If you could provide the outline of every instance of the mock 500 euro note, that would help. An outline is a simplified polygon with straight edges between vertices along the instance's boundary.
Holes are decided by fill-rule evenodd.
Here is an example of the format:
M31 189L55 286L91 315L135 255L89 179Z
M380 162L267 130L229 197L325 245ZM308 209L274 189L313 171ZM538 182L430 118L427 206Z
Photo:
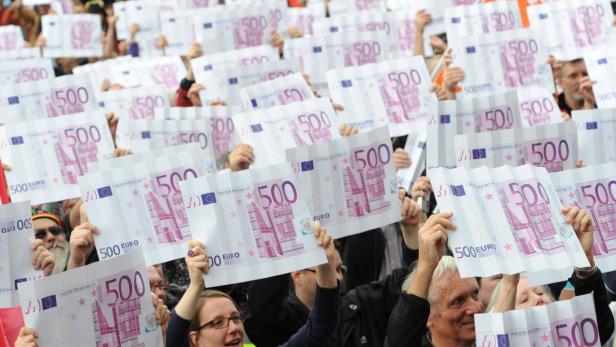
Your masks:
M115 25L116 31L116 35L119 40L125 40L129 38L130 32L130 25L134 23L139 24L139 30L137 37L141 34L156 33L160 33L160 13L162 12L174 10L176 5L172 2L160 1L153 1L134 0L130 1L113 3L113 12L118 18Z
M3 62L0 68L0 85L9 85L43 80L47 80L55 78L55 73L50 59L28 59L26 60L15 60Z
M77 184L77 177L82 176L87 170L88 164L111 156L114 150L114 146L104 113L85 113L81 114L6 125L6 133L9 134L8 145L13 160L8 163L12 169L5 173L8 183L9 193L14 201L31 200L32 204L38 204L63 200L80 196Z
M160 20L161 30L160 34L164 36L166 40L165 51L166 55L186 55L189 51L191 47L196 41L194 30L194 25L193 18L203 11L200 7L199 9L179 6L177 10L167 11L160 13Z
M0 103L1 121L5 123L46 118L96 110L96 102L93 87L89 79L85 76L68 75L47 80L0 86Z
M594 165L606 163L616 160L616 117L614 117L616 108L609 108L607 109L579 110L573 112L572 116L577 126L577 136L579 144L580 157L589 165Z
M112 90L102 93L98 100L98 106L107 113L112 111L117 116L121 118L140 119L155 119L156 109L166 108L170 108L168 94L164 87L155 86L153 87L147 87L127 88L116 90Z
M400 221L400 212L401 202L398 196L398 185L393 160L392 148L387 129L383 127L377 129L349 137L342 138L305 147L297 147L286 151L287 160L292 164L296 174L300 192L305 198L314 219L319 221L336 238L352 235Z
M144 86L148 87L153 86L161 86L170 91L176 91L182 79L186 74L186 69L180 57L178 56L167 56L169 57L149 58L144 58L124 60L114 66L107 73L111 82L120 84L126 88L131 87Z
M327 6L329 15L333 17L351 12L357 12L375 10L386 11L386 0L339 0L337 1L328 2Z
M19 291L22 311L25 325L38 331L38 343L42 345L55 346L163 346L161 329L156 320L142 251L136 251L104 262L99 262L20 285Z
M112 67L128 60L137 59L130 56L123 56L111 59L104 60L75 67L73 70L73 75L85 75L91 82L98 99L103 92L103 84L108 83L112 84L117 82L113 80L113 76L111 76L110 71Z
M588 262L572 227L566 223L561 211L562 205L545 169L524 165L516 168L505 166L494 169L483 167L475 169L458 168L452 169L436 168L431 171L430 177L440 210L455 212L452 220L457 226L456 231L448 234L450 246L462 277L479 276L483 277L501 273L513 274L525 271L536 272L546 270L556 270L575 266L579 267L588 266Z
M321 94L329 94L325 72L329 70L378 62L388 59L391 53L389 42L385 32L350 32L331 33L324 35L308 36L296 39L285 41L284 50L284 58L301 58L302 71L308 74L311 82Z
M529 128L515 128L484 133L456 135L454 140L455 148L456 166L474 168L486 165L490 167L495 167L503 165L519 166L528 163L536 166L545 167L550 173L575 168L579 153L576 126L573 122L545 125Z
M573 0L569 1L559 1L540 4L528 7L528 17L531 28L538 29L539 36L547 46L547 50L561 60L571 60L579 57L580 49L606 43L612 23L612 8L609 0Z
M121 166L112 163L98 165L99 171L91 172L79 179L80 192L87 210L90 222L98 227L101 232L95 239L99 259L104 260L129 252L140 246L144 247L145 260L147 265L157 264L180 258L186 254L186 242L192 239L187 219L185 205L181 195L179 181L217 172L213 161L203 158L203 152L198 149L190 152L179 151L174 154L130 163L118 162Z
M220 5L218 1L214 0L174 0L173 2L176 4L178 9L191 9L193 10L203 8L211 7Z
M412 11L415 13L423 9L433 16L430 23L427 24L424 33L424 39L427 39L429 36L441 34L446 32L445 19L445 12L447 8L466 5L476 5L478 0L417 0L412 2L404 0L386 0L388 9L393 10L407 9Z
M574 345L593 347L601 345L599 331L592 293L587 295L576 296L569 300L558 301L550 304L509 311L502 313L487 313L474 315L477 346L551 346Z
M308 146L318 142L325 142L339 138L339 123L330 101L323 98L313 98L304 101L246 112L234 116L233 121L237 128L237 135L241 143L248 144L252 146L255 159L251 166L256 167L277 164L286 162L285 157L285 149Z
M301 73L294 73L288 75L248 86L240 89L239 93L242 105L245 110L260 109L280 105L284 105L309 99L316 98L310 87Z
M584 60L588 70L588 74L592 80L597 82L592 87L598 108L616 108L616 73L614 72L616 67L616 55L613 51L613 46L604 46L602 47L587 51L584 56Z
M326 259L323 249L318 246L312 230L312 219L289 163L248 170L232 173L222 173L180 182L183 199L187 209L188 218L193 239L201 241L206 245L210 270L206 277L208 286L217 286L248 281L291 272L324 263Z
M268 44L263 45L209 54L205 54L190 61L196 80L200 80L202 75L217 69L227 68L248 65L276 62L280 61L278 49Z
M426 167L426 141L427 134L425 131L420 133L411 133L407 135L406 143L404 149L409 155L411 159L411 166L408 168L398 169L396 174L398 181L398 186L405 189L407 191L411 191L412 185L420 176Z
M102 41L103 35L100 16L93 14L74 14L70 15L45 15L41 17L42 34L45 39L45 45L43 48L43 55L50 58L67 57L101 57L103 53Z
M205 151L202 155L209 160L215 160L214 147L212 143L212 128L209 119L194 119L190 120L126 120L119 123L116 142L120 148L132 148L137 145L141 147L135 147L137 151L149 150L189 143L198 143L203 151Z
M415 39L415 11L402 11L396 12L368 11L354 12L338 16L324 18L316 20L312 25L313 34L318 35L324 35L329 33L346 32L366 31L370 32L379 31L385 32L389 40L392 50L408 51L413 50Z
M616 265L614 261L616 254L616 237L613 232L616 227L616 163L611 162L600 165L596 165L554 173L550 175L562 203L566 206L579 206L585 209L591 217L595 230L592 252L598 266L605 272L616 270Z
M326 75L332 100L343 105L344 109L337 112L339 118L342 122L350 124L362 131L388 125L391 136L402 136L412 132L420 132L425 131L426 117L437 109L437 98L431 90L432 83L422 57L414 57L410 59L387 60L379 63L328 71Z
M545 89L540 87L526 87L517 89L518 98L523 126L527 127L531 127L539 125L561 123L564 121L562 114L557 102L552 93Z
M0 50L0 61L32 59L41 58L41 53L39 47L23 47L12 50L6 51Z
M29 201L23 201L0 206L0 248L1 252L4 256L0 259L0 308L6 308L19 306L18 285L26 281L30 281L42 277L42 272L35 270L31 262L32 258L31 243L34 239L34 235L32 228L31 207Z
M506 89L533 86L540 86L550 91L554 90L552 71L546 60L547 52L544 43L540 40L536 31L531 29L526 29L460 37L451 42L453 62L465 71L465 77L460 86L465 94L475 95L481 93L498 92Z
M231 7L221 6L206 9L197 16L194 20L194 30L197 42L201 43L203 47L208 47L208 52L220 52L224 51L264 45L269 43L272 29L276 28L270 8L263 6ZM283 15L282 8L278 8L278 15Z
M202 103L209 104L215 100L222 100L229 105L242 105L239 93L240 89L263 82L286 76L291 74L300 72L300 62L296 59L285 59L285 60L268 63L221 68L201 74L195 78L197 82L202 84L206 87L199 93Z
M20 48L24 46L24 42L23 35L21 28L17 25L7 25L3 26L0 26L0 51L11 51Z
M428 118L427 151L428 149L427 163L428 169L439 167L456 168L456 152L453 139L456 135L489 132L522 126L518 104L518 98L515 91L509 91L470 98L460 98L438 102L438 113Z
M519 7L516 2L505 1L503 2L495 2L484 4L482 3L471 6L461 6L449 7L445 9L445 25L447 36L450 40L455 40L457 37L505 31L517 29L522 29L522 21Z
M303 36L314 35L313 26L314 23L322 18L325 18L325 7L323 3L321 6L314 6L311 1L306 7L301 8L297 7L288 9L287 14L289 22L290 27L295 27L299 29Z
M162 109L158 109L155 116L156 119L182 120L197 119L207 119L210 123L212 144L214 148L214 153L218 161L226 161L224 157L232 150L237 143L237 138L233 121L232 116L241 112L241 107L228 107L217 106L213 107L175 107Z

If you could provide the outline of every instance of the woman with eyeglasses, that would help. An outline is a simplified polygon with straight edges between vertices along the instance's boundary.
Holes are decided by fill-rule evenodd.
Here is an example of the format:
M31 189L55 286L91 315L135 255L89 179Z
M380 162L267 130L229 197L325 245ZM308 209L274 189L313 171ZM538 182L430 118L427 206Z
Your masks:
M233 299L225 293L213 290L205 290L204 276L208 271L208 263L203 244L197 241L190 241L188 255L185 259L189 271L190 285L172 313L167 333L166 346L171 347L181 346L202 347L239 347L243 346L245 332L243 324L244 316ZM319 223L315 222L315 236L318 240L319 245L324 248L329 262L316 267L317 287L315 298L315 306L310 315L308 322L301 328L282 346L286 347L303 346L321 346L335 330L338 318L338 286L333 261L335 249L333 240L326 230L321 228Z

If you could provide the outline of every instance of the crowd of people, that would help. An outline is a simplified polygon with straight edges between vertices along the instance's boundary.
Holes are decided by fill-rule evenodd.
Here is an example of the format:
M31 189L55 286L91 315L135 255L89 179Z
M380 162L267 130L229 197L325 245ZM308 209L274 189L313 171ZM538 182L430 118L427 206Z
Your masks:
M539 306L592 292L602 346L613 342L614 317L609 305L616 297L615 274L602 272L595 264L592 251L594 228L590 214L576 206L566 206L561 213L573 228L590 264L589 268L576 268L568 281L542 286L532 286L524 274L491 276L482 278L462 278L448 247L448 236L456 232L456 225L452 222L453 212L435 210L436 202L429 177L425 173L411 185L411 190L400 189L400 222L336 240L316 221L313 226L314 236L327 255L327 263L268 278L216 288L208 287L207 244L194 240L187 243L186 258L147 267L147 273L152 300L166 346L297 346L437 346L476 346L474 315L487 312L502 312ZM100 230L90 222L82 198L32 206L32 266L49 276L99 262L94 241L96 236L113 230ZM104 31L104 58L57 58L54 65L56 76L69 75L76 66L124 55L139 56L139 46L135 38L140 29L137 23L131 25L129 38L124 41L116 40L115 25L118 16L113 13L112 0L71 0L72 13L91 13L100 15ZM554 96L566 121L571 121L571 111L596 108L592 85L583 59L560 61L553 57L545 58L552 68L555 84L560 92ZM451 100L457 97L458 84L465 79L465 71L453 64L445 35L425 37L424 29L432 20L431 14L421 9L416 16L415 55L423 55L424 39L429 40L435 55L424 58L431 74L443 56L445 68L433 89L439 100ZM26 6L19 0L0 4L0 25L18 24L23 31L25 40L34 47L45 47L45 38L40 34L41 16L55 13L51 5ZM208 48L195 43L183 58L188 70L172 99L172 105L184 107L224 104L224 100L204 102L198 93L207 87L196 82L189 61L208 52ZM229 153L225 166L233 172L248 170L256 157L250 145L240 143ZM405 137L392 138L394 163L397 170L411 167L411 157L404 149ZM30 327L23 327L14 343L16 347L38 346L38 332ZM279 32L271 32L271 44L281 50L286 40ZM106 118L113 136L122 117L109 113ZM345 123L339 130L342 137L356 136L358 130ZM124 88L106 81L100 88L104 91ZM130 148L116 148L115 156L131 156ZM290 28L291 38L304 35L296 28ZM164 49L167 38L160 36L159 45ZM304 5L305 1L292 1L294 6ZM10 165L2 164L5 171L11 171ZM427 206L417 203L419 199L427 201ZM338 110L345 105L334 105Z

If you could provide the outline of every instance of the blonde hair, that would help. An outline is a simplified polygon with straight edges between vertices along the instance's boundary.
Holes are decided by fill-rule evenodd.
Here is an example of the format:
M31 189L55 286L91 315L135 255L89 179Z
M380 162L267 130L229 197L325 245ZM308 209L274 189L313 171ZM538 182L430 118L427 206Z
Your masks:
M485 311L486 313L492 312L493 309L496 304L501 290L503 285L503 283L502 279L501 279L495 288ZM554 302L556 301L550 289L547 285L542 285L540 286L535 286L538 287L542 287L547 296ZM523 274L520 274L520 277L525 276L527 276ZM516 289L516 297L517 295L517 287Z

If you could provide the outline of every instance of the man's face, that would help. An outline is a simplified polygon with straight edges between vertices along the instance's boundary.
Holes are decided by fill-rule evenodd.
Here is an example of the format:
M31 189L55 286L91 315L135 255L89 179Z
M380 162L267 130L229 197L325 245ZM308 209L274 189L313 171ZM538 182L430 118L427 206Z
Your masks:
M480 288L479 295L484 307L487 307L489 303L495 288L499 282L502 278L502 274L495 275L481 278L481 284Z
M153 293L164 302L166 302L166 298L167 284L163 279L160 272L156 267L152 266L147 266L147 273L150 285L151 292Z
M436 301L431 303L431 313L429 317L427 325L432 335L433 339L470 342L475 340L475 335L474 314L483 312L483 305L479 297L479 287L475 278L468 278L462 279L457 271L448 271L432 285L437 297Z
M61 227L56 223L50 219L45 218L41 218L33 221L33 229L36 239L40 239L43 240L47 249L51 249L56 242L66 242L66 238L64 233Z
M33 229L35 238L43 240L45 247L53 253L55 257L55 265L52 273L55 274L63 271L68 260L69 246L65 235L61 227L56 223L50 219L44 218L33 220Z
M301 291L307 297L313 298L316 292L316 266L310 269L298 271L299 275L297 280L295 280L295 291ZM334 264L337 274L336 272L337 279L340 285L342 283L343 277L346 272L346 267L343 265L341 257L338 251L334 252Z
M566 97L579 101L583 101L583 97L580 93L580 80L584 77L588 76L588 74L584 61L577 61L575 62L568 62L564 63L561 69L560 77L558 82L564 93Z

